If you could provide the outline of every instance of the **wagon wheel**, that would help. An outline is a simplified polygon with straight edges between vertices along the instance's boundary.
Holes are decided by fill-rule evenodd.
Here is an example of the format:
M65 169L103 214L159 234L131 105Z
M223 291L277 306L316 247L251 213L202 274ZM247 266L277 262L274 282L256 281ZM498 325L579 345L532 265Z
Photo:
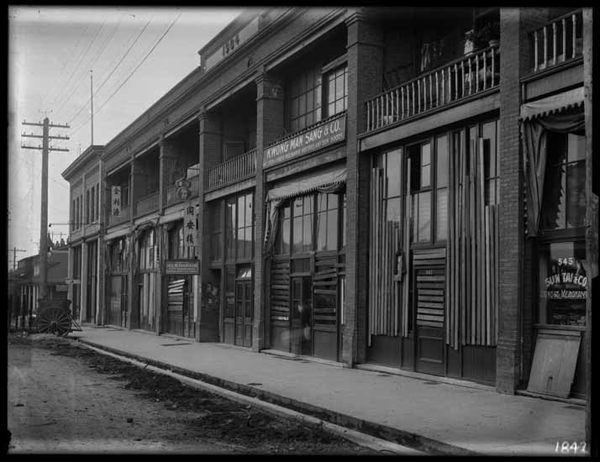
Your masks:
M52 308L47 308L40 312L37 318L37 324L38 332L55 334L59 336L63 336L69 332L71 328L72 319L69 311L58 307L50 307Z

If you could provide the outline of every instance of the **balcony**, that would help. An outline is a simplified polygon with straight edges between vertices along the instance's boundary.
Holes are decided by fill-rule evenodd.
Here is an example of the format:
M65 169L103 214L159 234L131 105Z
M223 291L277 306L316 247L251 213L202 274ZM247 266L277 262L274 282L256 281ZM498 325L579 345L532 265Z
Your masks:
M128 206L126 207L122 207L120 211L120 214L117 216L110 214L109 217L108 222L108 226L114 226L128 221L130 217L130 207Z
M159 199L159 195L158 191L146 196L138 200L136 206L136 216L142 216L154 212L158 210Z
M533 71L537 72L547 68L576 58L582 55L583 37L582 10L577 10L556 19L531 33L531 38L533 45L533 52L534 58Z
M497 87L499 83L500 55L498 46L493 46L470 54L391 89L366 102L367 116L367 132L403 121Z
M256 150L254 149L248 152L231 159L209 170L208 175L208 185L207 189L210 190L219 187L253 176L256 171Z
M176 185L171 185L167 187L166 198L166 206L170 206L179 203L184 202L184 200L180 197L178 193L178 189ZM200 176L196 175L187 179L191 182L190 189L190 194L189 198L198 197L199 193L199 184Z

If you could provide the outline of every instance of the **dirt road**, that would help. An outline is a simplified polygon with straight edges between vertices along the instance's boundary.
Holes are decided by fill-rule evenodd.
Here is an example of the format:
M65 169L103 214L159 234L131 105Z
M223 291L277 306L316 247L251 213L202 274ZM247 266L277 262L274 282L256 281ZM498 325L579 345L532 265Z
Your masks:
M28 337L8 336L8 428L12 434L8 453L162 453L230 453L375 454L370 450L353 444L341 438L282 419L278 419L257 410L209 393L187 387L177 380L139 368L95 352L71 340L45 335L35 335Z

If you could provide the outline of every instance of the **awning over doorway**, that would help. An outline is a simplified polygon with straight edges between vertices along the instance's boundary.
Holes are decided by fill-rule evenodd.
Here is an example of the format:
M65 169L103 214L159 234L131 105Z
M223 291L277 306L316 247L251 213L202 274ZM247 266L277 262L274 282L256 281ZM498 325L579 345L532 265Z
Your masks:
M330 187L335 188L346 182L346 168L338 168L336 169L284 183L268 191L266 201L281 200L300 195L309 194L319 189Z
M584 97L584 87L580 87L575 89L535 101L523 104L521 107L521 112L520 116L523 121L539 117L544 117L552 114L583 105Z
M584 94L583 87L521 105L521 134L524 154L523 158L526 181L526 214L527 232L529 236L536 236L538 231L544 187L547 159L547 132L570 133L583 133L585 129L585 117L583 109Z
M285 182L269 190L266 196L265 233L264 241L265 245L265 256L268 256L273 249L274 239L277 232L278 215L280 207L286 199L302 195L306 195L316 191L323 193L338 193L346 183L347 171L345 167L337 167L314 175L306 176Z

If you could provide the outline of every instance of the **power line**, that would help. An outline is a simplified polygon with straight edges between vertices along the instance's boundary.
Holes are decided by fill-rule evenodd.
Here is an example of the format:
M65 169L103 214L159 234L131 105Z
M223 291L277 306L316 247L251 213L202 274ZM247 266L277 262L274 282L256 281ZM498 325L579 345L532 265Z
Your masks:
M145 61L171 29L181 14L181 11L178 15L169 26L149 52L145 56L132 72L126 79L115 91L93 114L97 114L112 98L133 75L137 70ZM72 132L72 134L76 133L80 129L92 118L90 117L82 124Z
M46 94L42 100L41 105L42 107L46 100L46 99L54 90L63 72L69 63L74 60L75 54L71 52L70 58L66 60L62 67L60 71L57 75L54 82L51 86L50 90ZM73 50L77 49L87 30L92 23L88 22L85 27L82 34L79 38Z
M99 87L94 93L93 96L96 96L98 93L117 69L123 61L129 54L129 53L133 47L137 42L150 23L152 19L152 17L146 24L135 39L135 40L129 47L121 58L119 62L115 65L109 75L104 80ZM72 123L77 116L85 109L91 100L91 98L89 98L85 105L81 107L81 109L71 118L69 123Z
M93 69L95 65L98 61L106 49L109 43L113 38L123 19L123 13L118 22L106 40L100 45L100 49L90 66L87 67ZM77 93L77 89L81 86L82 83L86 81L85 79L80 79L78 84L74 88L70 95L64 100L62 104L58 107L57 112L59 112L70 99Z
M62 99L64 94L68 91L70 87L69 85L74 76L76 72L80 67L84 57L88 52L91 47L96 40L97 36L99 35L100 31L104 25L106 19L106 15L105 15L102 23L96 31L94 35L90 41L87 47L80 55L78 62L76 66L73 70L68 80L63 87L62 91L59 94L53 101L52 105L55 106L57 105L58 101Z

